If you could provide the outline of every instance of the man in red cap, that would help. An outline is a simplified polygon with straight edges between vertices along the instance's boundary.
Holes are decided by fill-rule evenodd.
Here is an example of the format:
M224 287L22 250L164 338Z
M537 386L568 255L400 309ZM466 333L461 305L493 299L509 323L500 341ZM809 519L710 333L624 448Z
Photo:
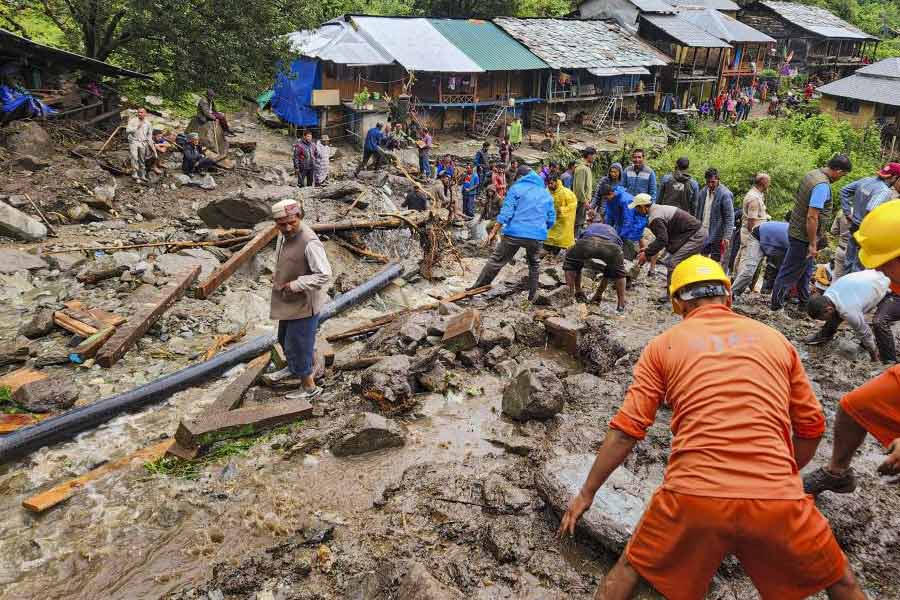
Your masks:
M845 263L845 274L864 269L858 258L859 246L853 236L866 214L875 207L869 204L877 196L880 200L879 204L891 198L897 198L897 191L893 188L900 178L900 163L888 163L875 175L857 180L842 188L840 192L841 208L850 223L850 235L846 252ZM886 194L886 198L882 198Z

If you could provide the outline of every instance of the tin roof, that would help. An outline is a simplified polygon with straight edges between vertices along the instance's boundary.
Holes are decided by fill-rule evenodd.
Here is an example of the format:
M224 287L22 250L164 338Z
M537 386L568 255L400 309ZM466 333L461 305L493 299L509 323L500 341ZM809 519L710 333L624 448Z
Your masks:
M639 9L641 12L650 13L670 13L674 12L673 9L672 4L663 0L629 0L629 2Z
M827 95L836 96L900 107L900 57L893 57L878 62L860 69L851 76L837 80L817 88L819 92Z
M775 39L735 19L716 10L708 9L696 9L686 8L679 12L680 16L712 35L726 42L735 43L757 42L762 43L776 43Z
M679 8L686 7L703 8L724 11L731 11L735 12L740 10L740 6L731 0L667 0L672 5Z
M647 21L663 31L672 38L689 47L711 48L720 47L731 47L727 43L705 31L705 30L679 15L667 15L645 14L639 17Z
M806 30L826 38L845 39L877 39L843 20L824 8L816 6L787 2L764 1L760 3L775 12L788 21Z
M630 34L612 21L600 20L572 20L568 19L495 17L493 22L520 42L552 68L557 69L635 67L662 66L671 62L669 58L635 36Z
M485 70L443 35L426 18L408 18L361 16L353 16L352 20L366 37L383 49L408 71L447 72L471 73Z
M336 63L354 66L388 65L394 63L394 58L372 43L349 23L343 19L334 19L313 30L306 30L292 33L287 35L292 50L302 55Z
M483 69L487 71L505 71L543 69L549 68L546 64L515 39L499 28L493 22L477 19L427 19L433 27Z
M118 67L109 63L57 48L35 42L4 29L0 29L0 53L15 56L41 55L52 58L54 62L70 67L104 75L144 79L151 79L152 76Z

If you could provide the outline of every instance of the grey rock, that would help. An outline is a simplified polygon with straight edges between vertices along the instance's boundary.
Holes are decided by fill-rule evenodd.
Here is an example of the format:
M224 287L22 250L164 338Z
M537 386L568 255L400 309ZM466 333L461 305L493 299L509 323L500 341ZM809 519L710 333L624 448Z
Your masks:
M419 343L427 336L427 332L425 328L418 324L413 322L407 322L400 328L400 338L402 342L406 344L413 343Z
M44 224L25 213L4 203L0 203L0 234L26 241L36 241L44 239L47 235L47 230Z
M387 448L398 447L405 445L405 434L399 425L377 414L365 412L357 414L350 418L346 428L332 445L330 449L335 456L347 456L363 454Z
M494 347L484 355L484 360L487 365L494 368L509 357L509 354L505 347L498 345Z
M443 316L452 315L463 311L464 309L460 307L456 304L449 302L441 302L438 307L438 313Z
M490 506L496 513L503 514L519 513L531 506L531 498L528 492L512 485L504 478L496 472L490 474L484 482L482 489L482 497L486 505Z
M121 275L127 268L118 264L112 256L102 256L82 268L76 276L77 280L83 283L97 283L104 280Z
M30 203L27 196L20 194L9 195L5 200L5 202L14 208L21 209L25 207L30 206Z
M460 360L464 366L471 368L478 368L481 366L483 357L483 351L478 348L473 348L473 349L461 351L459 354Z
M464 596L458 591L443 584L430 574L422 564L416 562L411 565L407 572L400 581L400 586L397 592L396 600L463 600Z
M523 366L508 384L504 390L502 402L502 412L511 418L523 421L533 419L542 420L550 418L562 410L564 403L564 389L561 381L550 369L540 366Z
M620 553L639 522L647 498L640 482L632 473L623 467L619 467L599 490L590 509L581 518L578 529L613 552ZM594 461L595 454L578 454L559 457L548 461L537 474L535 480L537 490L558 515L564 514L571 498L579 492Z
M49 167L52 163L48 160L29 155L24 155L17 158L14 163L18 168L33 172L39 171Z
M482 542L486 550L491 553L500 564L527 561L533 553L523 539L522 526L519 518L511 516L499 516L489 522L484 534Z
M126 268L132 270L133 266L141 261L141 257L139 253L134 251L118 251L111 255L117 266Z
M80 252L76 253L71 253L49 254L43 257L52 267L62 272L67 272L84 265L88 259Z
M28 339L20 336L15 339L11 344L4 344L0 351L0 366L25 362L28 358L30 354L30 345Z
M17 250L7 249L0 249L0 273L9 274L27 270L34 270L48 267L46 262L35 255Z
M417 379L422 388L428 391L438 393L445 393L449 387L448 372L442 361L435 361L429 370L418 375Z
M501 361L495 365L495 370L504 378L509 378L513 377L519 368L519 363L515 360L510 358Z
M210 201L198 211L199 216L207 226L216 227L251 228L256 224L264 221L271 220L271 205L283 199L295 197L298 192L297 188L286 186L263 186L230 194L224 197Z
M367 399L377 404L384 414L396 414L408 411L414 404L413 397L413 390L408 379L410 368L410 359L404 355L392 355L369 367L362 374L360 384L361 393Z
M200 265L201 271L198 281L206 278L216 269L220 266L219 260L212 254L200 248L193 248L180 251L174 254L170 253L164 254L158 257L155 264L157 269L163 274L169 276L174 276L188 269Z
M50 309L43 309L37 311L30 320L22 325L19 330L19 334L30 339L35 339L46 335L52 331L55 325L53 319L54 310Z
M32 412L41 413L66 410L73 405L78 396L78 392L70 378L62 377L56 377L27 383L16 390L12 397L13 402L17 405Z
M56 347L49 350L43 350L34 360L34 367L39 368L50 366L68 364L70 361L68 348L63 347Z
M541 347L545 345L546 335L544 326L539 322L534 320L530 314L520 312L516 312L506 316L505 321L511 325L515 332L516 341L524 345L534 347Z
M0 133L0 145L5 146L12 155L28 155L40 158L50 158L56 151L54 145L48 133L35 121L27 121L19 120L7 125Z
M179 185L187 185L191 183L191 177L185 174L180 173L174 175L174 178Z
M211 191L216 189L217 185L214 178L209 174L205 174L204 176L196 178L192 181L192 184L197 186L204 190Z
M486 318L483 323L481 337L479 341L479 345L483 350L488 351L497 346L508 348L515 342L516 337L516 333L514 329L505 319L491 318Z
M114 207L114 202L117 190L117 185L114 178L108 183L98 185L93 188L93 194L84 199L85 203L92 207L111 211Z
M597 397L601 389L604 385L603 380L596 376L588 373L579 373L568 377L564 379L564 385L570 401L575 402L586 402Z

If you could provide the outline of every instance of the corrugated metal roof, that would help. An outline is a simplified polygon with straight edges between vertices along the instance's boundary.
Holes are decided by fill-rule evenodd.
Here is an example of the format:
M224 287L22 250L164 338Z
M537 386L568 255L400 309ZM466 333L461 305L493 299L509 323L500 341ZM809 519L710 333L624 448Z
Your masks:
M409 71L476 73L485 70L445 37L426 18L407 18L360 16L352 16L353 21L367 38L382 48L400 64Z
M900 78L900 57L891 57L861 68L856 71L856 74L872 75L877 76L893 78Z
M776 43L775 39L716 10L708 9L684 9L679 12L680 16L712 35L728 43L741 42Z
M575 20L546 18L524 19L509 17L498 17L493 19L494 23L524 45L553 69L633 67L663 66L672 61L668 57L611 21L599 20Z
M650 71L643 67L604 67L596 68L587 68L589 73L599 77L605 77L625 75L649 75Z
M647 13L670 13L674 12L671 4L663 0L628 0L641 11Z
M660 29L679 42L689 47L713 48L718 47L731 47L727 43L708 33L703 29L678 15L641 15L640 18L646 20Z
M340 18L325 23L317 29L295 32L288 35L292 50L302 55L339 64L354 66L387 65L394 63L394 59L355 30L351 24Z
M824 94L883 104L900 107L900 78L868 75L856 73L856 74L843 78L822 86L818 87L818 91Z
M730 0L668 0L670 4L676 7L693 7L710 9L724 11L736 11L740 10L740 6Z
M428 19L432 26L459 49L486 71L501 71L547 69L547 65L525 47L494 24L488 21L475 19Z
M764 1L760 3L769 8L790 22L802 28L827 38L840 39L877 39L843 20L824 8L816 6L786 2Z

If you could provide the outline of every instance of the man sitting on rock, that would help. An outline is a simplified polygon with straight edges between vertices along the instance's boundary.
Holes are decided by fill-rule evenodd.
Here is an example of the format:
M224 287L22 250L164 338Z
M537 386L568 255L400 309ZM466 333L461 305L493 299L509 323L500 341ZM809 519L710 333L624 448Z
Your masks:
M609 429L581 491L571 499L558 533L573 535L579 518L593 503L595 494L653 424L660 406L671 407L672 448L661 487L655 492L617 564L601 582L596 598L623 600L630 598L642 578L669 600L702 599L723 558L733 553L764 599L806 598L826 589L831 600L861 600L866 598L824 517L803 489L799 471L812 459L825 429L825 417L794 346L779 332L759 322L731 312L730 281L717 261L696 255L680 263L673 271L669 289L673 308L684 320L650 341L635 366L633 382L617 415L610 421Z
M183 151L182 169L185 175L191 175L204 172L210 168L216 166L216 161L205 157L206 149L201 146L198 132L193 132L189 134L189 143L184 146Z
M302 221L299 204L293 200L283 200L272 206L272 214L280 233L276 246L276 267L274 275L270 309L270 318L278 321L278 340L284 349L289 366L268 376L268 381L282 381L292 376L301 379L301 388L299 392L286 395L287 399L313 398L321 393L314 380L314 353L319 314L328 298L325 291L333 273L323 245L313 230Z

